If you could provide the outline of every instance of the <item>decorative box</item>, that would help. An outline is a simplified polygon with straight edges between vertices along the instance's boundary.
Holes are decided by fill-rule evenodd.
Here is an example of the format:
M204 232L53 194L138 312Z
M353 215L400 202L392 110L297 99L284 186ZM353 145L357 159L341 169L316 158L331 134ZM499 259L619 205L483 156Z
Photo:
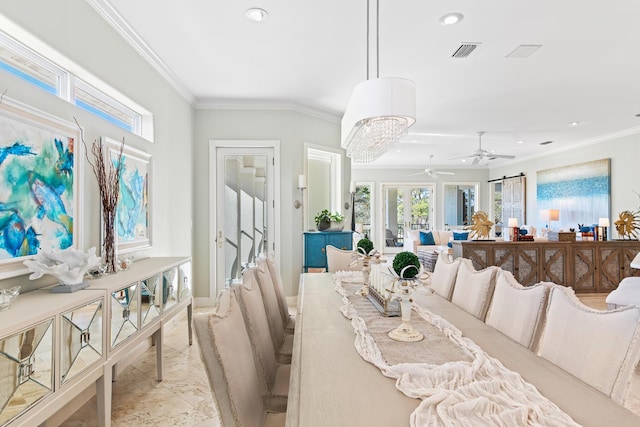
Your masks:
M575 242L576 240L576 233L574 232L559 232L549 231L548 234L548 240L550 241L567 242Z

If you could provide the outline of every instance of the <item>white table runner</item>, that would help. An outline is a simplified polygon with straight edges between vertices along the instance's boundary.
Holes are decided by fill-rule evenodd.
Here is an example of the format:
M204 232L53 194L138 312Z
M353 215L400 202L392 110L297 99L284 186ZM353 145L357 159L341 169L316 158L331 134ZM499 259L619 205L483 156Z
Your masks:
M473 427L486 425L512 427L517 426L578 426L575 422L552 402L540 394L536 388L523 380L519 374L504 367L501 362L489 356L471 340L462 336L461 332L446 320L414 304L413 308L412 325L427 336L437 333L447 338L457 351L449 348L436 352L451 357L450 361L438 360L430 356L425 356L429 362L416 362L406 363L398 362L396 353L387 349L395 344L408 345L404 343L378 343L370 330L381 330L381 325L366 306L371 304L364 298L354 294L360 285L344 284L336 280L336 291L342 296L344 305L340 309L344 316L350 319L355 333L355 347L363 359L378 367L385 376L396 379L396 388L408 396L422 400L411 416L411 426L468 426ZM386 318L390 325L387 331L400 324L400 318ZM434 347L443 345L441 340L439 344L433 343Z

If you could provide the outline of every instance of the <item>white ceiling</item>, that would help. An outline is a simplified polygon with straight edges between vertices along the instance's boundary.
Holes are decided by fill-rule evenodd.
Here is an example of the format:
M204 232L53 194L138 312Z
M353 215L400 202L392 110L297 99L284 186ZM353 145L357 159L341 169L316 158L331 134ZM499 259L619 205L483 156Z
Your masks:
M638 57L640 2L633 0L540 0L536 1L472 0L442 1L408 0L380 0L380 77L405 77L415 81L417 89L417 120L405 141L370 166L425 167L432 153L434 168L470 168L470 160L466 164L449 158L470 154L478 147L477 131L484 131L483 148L517 156L517 161L617 135L640 131L640 61ZM125 28L131 37L140 39L162 65L174 84L195 106L258 103L309 107L334 115L339 122L355 85L366 78L366 0L277 0L135 0L88 0ZM521 44L539 44L543 47L526 59L504 57ZM263 23L249 22L243 15L249 7L261 7L270 13ZM463 42L482 43L467 59L450 57ZM441 26L439 18L450 11L464 13L464 20L453 26ZM495 166L514 160L497 159L480 163ZM554 143L542 147L539 143L550 140Z

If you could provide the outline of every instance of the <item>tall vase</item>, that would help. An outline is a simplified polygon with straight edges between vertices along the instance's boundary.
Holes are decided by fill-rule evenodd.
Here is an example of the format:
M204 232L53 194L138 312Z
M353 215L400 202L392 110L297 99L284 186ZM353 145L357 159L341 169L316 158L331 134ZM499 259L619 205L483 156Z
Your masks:
M107 273L115 273L117 270L117 263L115 249L115 224L116 212L103 209L103 234L102 251L103 261L107 267Z
M410 324L411 310L411 296L415 282L414 280L404 279L399 279L395 285L395 292L400 294L401 303L400 301L402 321L401 325L389 332L388 336L395 341L408 342L413 342L420 341L424 338L423 334L413 328L414 327Z

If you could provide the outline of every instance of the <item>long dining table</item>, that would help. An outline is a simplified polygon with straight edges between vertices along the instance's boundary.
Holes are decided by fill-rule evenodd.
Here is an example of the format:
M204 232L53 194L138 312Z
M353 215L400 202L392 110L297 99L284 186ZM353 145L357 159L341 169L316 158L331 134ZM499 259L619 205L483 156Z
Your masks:
M339 293L331 273L303 273L300 277L290 383L286 421L288 427L390 426L417 425L437 425L442 424L424 417L416 418L414 413L421 403L420 399L407 396L401 391L396 379L383 375L378 366L365 360L356 348L355 324L344 314L345 292ZM489 359L497 359L498 365L519 375L525 384L535 386L534 392L539 394L571 422L585 426L640 426L640 417L578 379L497 331L440 296L424 292L416 292L412 298L421 310L454 325L473 346L479 346ZM451 352L447 345L435 344L429 347L430 357L439 359L438 351ZM505 424L486 421L486 425ZM400 325L400 318L386 318L393 319ZM403 357L401 352L396 357Z

